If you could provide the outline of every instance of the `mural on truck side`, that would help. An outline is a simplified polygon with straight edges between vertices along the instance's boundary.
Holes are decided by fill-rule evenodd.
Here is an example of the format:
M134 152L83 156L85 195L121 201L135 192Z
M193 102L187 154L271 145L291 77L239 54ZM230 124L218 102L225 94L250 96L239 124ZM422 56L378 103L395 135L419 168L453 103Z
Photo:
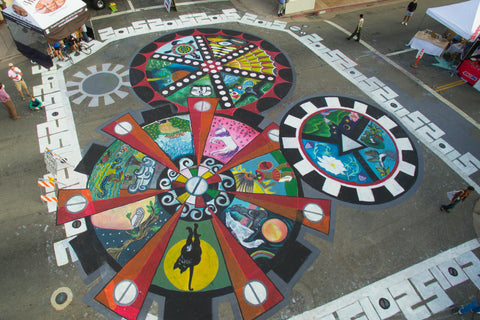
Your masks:
M228 29L201 28L180 31L163 36L141 49L133 60L130 71L130 80L135 92L141 100L155 107L162 106L164 101L171 101L183 112L188 105L188 99L193 97L202 98L217 98L218 102L214 107L219 110L229 110L241 108L255 112L263 111L276 105L292 90L294 74L287 58L275 45L254 35Z

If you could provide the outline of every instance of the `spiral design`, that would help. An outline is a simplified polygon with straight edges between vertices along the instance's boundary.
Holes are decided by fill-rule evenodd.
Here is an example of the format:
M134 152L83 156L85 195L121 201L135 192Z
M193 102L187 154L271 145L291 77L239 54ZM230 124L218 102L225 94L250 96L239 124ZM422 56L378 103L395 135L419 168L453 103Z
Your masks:
M202 219L203 217L203 212L200 210L196 208L195 208L191 210L190 215L190 216L193 220L198 221Z
M188 216L189 211L190 211L188 207L188 204L184 204L181 211L181 217L183 217L183 218ZM177 210L181 207L179 206L178 205Z
M221 191L215 200L215 203L220 206L222 206L224 207L229 205L230 204L230 200L226 193L222 192Z
M169 206L175 203L176 199L176 196L174 192L172 191L169 192L165 194L161 197L161 203L164 205Z
M183 158L178 162L180 163L180 167L182 168L184 167L188 167L186 168L193 166L194 164L193 160L189 158Z
M210 169L213 173L215 173L219 171L223 166L222 164L215 164L217 165L212 165Z
M215 165L216 161L212 158L207 158L203 163L204 165L209 167Z
M171 186L171 180L168 178L164 178L159 181L159 187L162 189L169 189Z
M220 175L222 182L221 181L222 186L226 189L228 189L232 188L235 184L235 182L233 178L225 175Z
M171 169L168 169L167 176L171 179L169 180L173 180L177 177L178 177L179 174L175 171Z

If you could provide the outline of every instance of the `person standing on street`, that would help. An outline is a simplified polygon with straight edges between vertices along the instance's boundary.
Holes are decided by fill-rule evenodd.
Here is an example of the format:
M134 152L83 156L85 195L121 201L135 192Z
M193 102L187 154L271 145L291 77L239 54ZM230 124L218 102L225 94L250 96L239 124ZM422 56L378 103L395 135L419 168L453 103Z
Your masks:
M441 205L440 210L449 213L451 209L453 209L460 201L464 202L467 197L472 193L474 192L474 188L471 186L466 187L468 188L459 191L454 194L452 198L450 203L447 205Z
M406 13L405 14L401 23L406 26L407 24L408 26L408 22L411 17L416 9L417 9L417 0L413 0L408 4Z
M363 28L364 20L363 14L360 14L359 18L360 18L358 22L357 26L353 33L348 37L347 36L347 40L349 40L353 38L355 36L357 36L357 39L354 41L360 41L360 37L362 28Z
M277 16L279 17L285 14L286 6L286 0L278 0L278 5Z
M83 24L80 29L82 34L82 37L85 42L89 42L90 40L89 36L88 38L87 28L85 24Z
M22 87L30 97L32 97L23 78L23 74L21 70L13 65L12 63L9 63L8 77L13 80L14 83L16 88L20 94L22 98L22 100L25 100L22 90Z
M0 100L5 106L7 110L8 114L11 119L16 120L20 118L21 117L17 115L16 109L8 94L5 90L4 84L0 83Z

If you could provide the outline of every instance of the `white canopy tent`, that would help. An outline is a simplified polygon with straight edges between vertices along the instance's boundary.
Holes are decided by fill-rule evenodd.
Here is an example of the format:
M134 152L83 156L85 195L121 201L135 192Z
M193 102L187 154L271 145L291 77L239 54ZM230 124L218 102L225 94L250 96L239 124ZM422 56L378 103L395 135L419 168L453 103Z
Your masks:
M480 32L480 0L471 0L439 7L435 7L427 9L426 14L430 16L451 30L468 40L474 40Z

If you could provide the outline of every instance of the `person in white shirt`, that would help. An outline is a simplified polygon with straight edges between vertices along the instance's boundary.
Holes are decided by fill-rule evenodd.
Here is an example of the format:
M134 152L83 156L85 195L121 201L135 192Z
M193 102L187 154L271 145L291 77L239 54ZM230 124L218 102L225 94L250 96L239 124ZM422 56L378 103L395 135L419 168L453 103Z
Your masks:
M21 70L13 65L12 63L9 63L8 77L14 82L16 88L20 94L22 98L22 100L26 100L23 94L22 89L23 88L27 94L31 97L32 97L23 78L23 74Z
M358 22L357 26L353 33L348 37L347 36L347 40L349 40L355 36L357 36L357 39L354 41L360 41L360 37L362 28L363 28L364 20L363 14L360 14L360 18Z

